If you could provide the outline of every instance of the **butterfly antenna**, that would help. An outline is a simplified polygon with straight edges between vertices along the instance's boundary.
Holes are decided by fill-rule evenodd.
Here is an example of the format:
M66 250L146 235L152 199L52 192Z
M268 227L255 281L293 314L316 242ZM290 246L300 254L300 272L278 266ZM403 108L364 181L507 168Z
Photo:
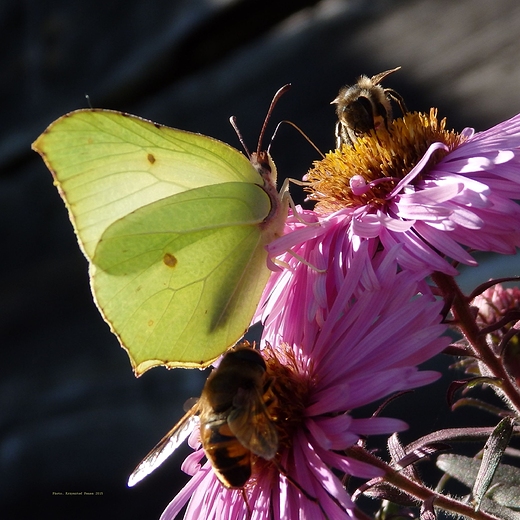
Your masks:
M277 91L274 96L269 108L262 127L259 138L258 142L257 151L258 154L261 150L261 144L266 130L267 124L269 120L274 107L281 96L283 94L291 87L291 84L286 84ZM231 116L229 120L240 142L248 157L248 158L252 158L248 148L238 127L236 121L236 116Z
M236 116L231 116L229 119L230 123L232 126L242 146L245 151L248 158L250 159L251 155L247 146L246 145L242 135L236 123Z
M269 152L270 148L279 129L282 124L285 123L290 125L298 131L307 141L318 153L323 159L325 156L313 141L305 133L300 127L291 121L287 120L283 120L278 123L272 136L267 150Z
M257 150L257 155L262 151L261 148L266 129L273 110L280 97L291 88L291 84L286 84L279 89L275 94L272 100L263 123L259 137L258 141Z

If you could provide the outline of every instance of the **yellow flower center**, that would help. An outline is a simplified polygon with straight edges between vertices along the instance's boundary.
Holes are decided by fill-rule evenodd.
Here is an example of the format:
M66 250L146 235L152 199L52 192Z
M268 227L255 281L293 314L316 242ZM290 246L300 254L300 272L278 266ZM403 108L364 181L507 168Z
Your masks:
M327 214L346 207L371 206L375 208L385 205L387 196L402 178L406 176L416 165L431 145L436 142L444 143L448 149L435 151L421 174L415 180L424 178L425 172L466 139L460 134L446 130L446 119L437 120L437 110L432 108L429 114L419 113L408 113L404 117L392 121L387 130L384 126L359 138L353 146L344 146L327 154L324 159L315 162L305 178L310 184L305 188L309 193L308 198L317 202L315 210L323 214ZM350 180L355 176L361 176L368 186L367 190L357 194L353 193Z

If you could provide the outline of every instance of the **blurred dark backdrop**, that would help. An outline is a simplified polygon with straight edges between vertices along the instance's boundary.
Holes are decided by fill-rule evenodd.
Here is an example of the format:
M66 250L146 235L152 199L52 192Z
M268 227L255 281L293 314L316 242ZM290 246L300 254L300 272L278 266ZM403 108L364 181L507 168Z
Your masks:
M340 87L363 73L371 75L399 65L404 68L384 82L402 93L410 110L425 110L436 105L454 129L472 126L480 131L520 111L520 3L516 0L385 0L261 1L233 0L74 0L3 0L0 9L0 107L0 225L2 240L0 259L1 322L0 431L0 517L10 519L155 519L187 478L177 469L188 451L181 449L176 457L134 489L126 489L126 479L135 465L182 414L183 401L199 394L205 375L198 371L154 369L139 379L134 378L127 357L98 314L91 299L85 261L78 248L63 205L41 160L30 149L30 144L50 122L67 111L90 106L123 110L175 127L207 134L239 147L227 117L235 114L246 141L253 149L270 99L279 86L289 82L294 86L277 105L273 120L289 119L299 125L324 152L333 147L334 108L329 105ZM272 149L281 177L301 177L318 154L290 127L283 127ZM446 379L416 393L416 404L393 405L392 412L411 421L421 411L428 411L409 433L410 439L444 425L445 401L423 401L435 391L444 395ZM480 281L494 275L518 274L518 259L483 256L483 269L471 270ZM52 494L68 492L100 492L96 496L66 497ZM467 275L463 282L469 287L476 282Z

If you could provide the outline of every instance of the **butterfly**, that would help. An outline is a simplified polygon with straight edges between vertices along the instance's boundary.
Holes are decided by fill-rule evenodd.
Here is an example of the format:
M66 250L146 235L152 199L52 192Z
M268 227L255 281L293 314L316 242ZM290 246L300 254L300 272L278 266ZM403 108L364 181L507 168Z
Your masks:
M286 85L275 96L263 127L257 151L248 158L233 147L209 137L168 127L125 113L100 109L76 110L57 119L31 145L42 157L66 206L81 248L88 260L91 285L95 301L103 317L128 353L135 373L139 375L154 366L205 367L241 338L248 327L270 274L265 246L283 233L288 207L287 193L279 194L276 188L276 168L268 153L260 150L261 139L272 107Z

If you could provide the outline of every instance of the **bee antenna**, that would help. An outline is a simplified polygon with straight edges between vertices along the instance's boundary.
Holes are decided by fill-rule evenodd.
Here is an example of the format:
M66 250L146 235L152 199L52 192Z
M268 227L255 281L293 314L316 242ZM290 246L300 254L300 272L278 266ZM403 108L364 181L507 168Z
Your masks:
M291 121L287 120L283 120L278 123L272 136L267 150L269 151L273 141L281 125L284 123L288 124L297 130L304 138L318 153L322 158L326 157L308 135L297 125Z

